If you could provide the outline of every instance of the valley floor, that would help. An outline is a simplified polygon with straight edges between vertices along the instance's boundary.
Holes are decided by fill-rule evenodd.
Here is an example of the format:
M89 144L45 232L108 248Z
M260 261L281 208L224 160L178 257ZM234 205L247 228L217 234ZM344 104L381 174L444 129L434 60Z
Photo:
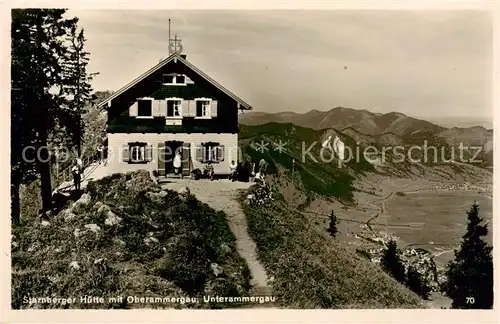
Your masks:
M438 268L443 268L453 257L453 250L458 248L467 225L466 213L475 201L479 204L481 217L491 223L492 217L492 183L486 178L481 181L472 183L454 180L442 181L423 179L393 178L371 175L357 182L354 187L361 190L354 192L356 206L345 206L339 202L322 199L315 199L305 211L316 219L317 224L326 228L328 224L328 215L333 209L339 220L339 241L353 249L369 249L379 246L373 239L391 236L396 238L400 249L421 247L431 252ZM431 296L430 306L436 308L447 307L452 303L449 299L436 293ZM492 244L492 227L490 224L488 238L489 244Z

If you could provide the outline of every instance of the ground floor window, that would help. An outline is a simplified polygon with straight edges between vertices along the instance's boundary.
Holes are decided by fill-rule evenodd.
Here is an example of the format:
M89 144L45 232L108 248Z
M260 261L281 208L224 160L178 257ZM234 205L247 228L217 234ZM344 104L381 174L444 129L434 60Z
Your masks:
M129 143L125 150L129 151L124 153L124 161L131 163L143 163L151 161L151 157L152 151L151 146L148 146L147 143L139 142L135 142L133 143Z
M136 146L131 146L131 153L130 160L133 162L144 162L145 160L145 146L134 145Z
M213 162L215 163L220 162L224 160L224 146L216 142L204 142L198 150L198 155L197 157L198 161L206 163L209 162Z

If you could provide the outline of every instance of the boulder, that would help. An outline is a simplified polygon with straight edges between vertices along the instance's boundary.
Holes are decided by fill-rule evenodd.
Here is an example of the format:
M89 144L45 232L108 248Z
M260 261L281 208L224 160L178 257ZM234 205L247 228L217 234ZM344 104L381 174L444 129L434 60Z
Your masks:
M225 253L229 253L231 252L231 248L226 244L224 243L220 245L221 250Z
M190 190L189 187L185 187L181 189L180 188L179 193L182 195L188 195L190 194Z
M217 276L223 272L223 270L221 266L220 266L216 263L211 263L211 265L210 266L215 276Z
M110 209L109 206L105 205L106 204L101 204L97 210L97 211L100 215L102 212L102 214L106 213L111 210Z
M105 225L112 226L119 225L122 220L122 218L121 218L115 214L110 210L109 209L106 215Z
M149 245L151 243L159 243L159 240L156 238L152 236L149 236L147 237L143 240L146 245Z
M76 270L80 268L80 267L77 261L72 261L69 265L70 268Z
M100 231L100 227L98 225L94 224L86 224L84 227L95 233L98 233Z
M69 210L65 210L62 214L63 219L66 221L68 221L75 218L76 216L77 215L73 213L73 212Z
M99 210L104 204L100 201L99 201L94 204L94 208L98 210L99 212Z
M122 246L125 246L126 244L123 240L116 238L114 238L113 241L115 243Z
M85 206L89 204L91 200L91 197L89 193L85 193L74 203L78 205L83 205Z

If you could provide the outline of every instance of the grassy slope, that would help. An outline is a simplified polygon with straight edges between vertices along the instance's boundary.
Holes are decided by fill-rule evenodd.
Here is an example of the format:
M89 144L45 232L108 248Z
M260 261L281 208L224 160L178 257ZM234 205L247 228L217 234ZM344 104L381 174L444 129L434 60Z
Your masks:
M386 274L377 266L343 248L323 230L314 225L306 216L288 208L281 198L261 206L246 205L244 209L248 221L249 231L257 245L259 257L274 280L272 284L273 293L281 305L294 308L410 308L423 307L422 301L414 294Z
M325 130L318 131L291 124L270 123L264 125L252 126L240 125L239 143L245 160L250 160L256 162L263 158L269 163L268 174L279 174L292 178L292 162L295 159L294 178L302 184L306 193L333 196L348 201L353 199L352 190L353 174L358 172L373 171L373 167L363 159L357 162L353 160L348 162L346 166L339 168L337 159L331 157L327 151L323 152L326 162L321 161L321 144L325 136ZM280 153L276 150L274 145L269 145L265 152L261 152L252 144L262 142L271 143L287 143L285 147L286 151ZM355 141L346 135L338 133L346 145L354 149ZM318 162L314 161L307 155L303 160L302 155L313 143L316 143L310 152Z
M172 191L167 191L164 197L154 196L161 188L152 184L147 172L137 172L131 175L114 175L88 185L91 198L89 205L76 207L73 211L77 217L65 221L62 212L50 220L50 226L42 226L39 220L30 215L23 215L23 225L13 228L12 267L12 308L24 308L29 305L22 304L23 296L39 297L46 296L77 297L85 295L106 297L117 296L168 296L173 297L200 296L205 294L234 296L248 295L250 275L248 268L236 250L234 237L230 231L224 213L215 211L191 196L180 196ZM225 307L217 304L180 305L170 304L131 304L104 303L106 304L72 304L64 307L77 308L182 307ZM108 226L104 224L106 213L96 211L102 203L108 205L115 214L122 218L121 226ZM84 228L85 224L97 224L100 228L98 234ZM77 271L70 269L69 264L73 261L77 261L80 267ZM212 268L216 263L223 274L216 275ZM143 241L148 237L154 237L159 241L147 243ZM43 304L36 307L45 308L63 306ZM81 232L77 237L74 233L77 229Z

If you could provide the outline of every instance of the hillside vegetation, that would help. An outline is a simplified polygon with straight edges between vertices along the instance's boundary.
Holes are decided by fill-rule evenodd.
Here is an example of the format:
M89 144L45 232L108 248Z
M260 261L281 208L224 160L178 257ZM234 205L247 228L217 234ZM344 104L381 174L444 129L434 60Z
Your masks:
M424 307L421 300L413 293L390 277L374 264L342 247L328 235L326 228L320 228L307 217L295 210L290 209L276 189L273 193L274 201L269 200L262 204L246 203L244 210L247 217L250 234L257 244L258 254L272 280L271 286L278 303L285 307L296 308L419 308Z
M332 130L318 131L290 124L269 123L264 125L254 126L240 125L239 143L244 160L256 162L263 158L269 163L267 174L279 175L294 179L299 186L303 186L304 192L310 195L316 194L336 197L347 202L351 201L353 197L353 188L352 183L355 174L375 170L363 157L360 161L351 160L339 168L339 160L327 150L321 151L323 141L330 135L333 139L337 134L346 145L354 149L356 144L354 140L346 135ZM277 150L278 143L286 143L283 151ZM260 143L268 143L267 148L263 150L259 147ZM310 155L303 155L304 151L308 150L311 145Z
M257 163L262 157L270 164L266 173L287 178L289 183L293 177L294 185L306 194L309 200L315 195L327 196L339 199L346 203L353 201L354 181L367 173L374 173L391 177L418 178L423 177L439 180L448 180L462 177L480 178L487 170L481 168L482 164L468 163L452 163L450 158L457 160L460 156L445 139L437 135L421 132L401 136L391 133L374 136L363 134L351 128L340 131L333 129L316 130L287 123L269 123L256 126L240 125L239 145L244 160ZM340 163L336 155L329 150L322 149L322 142L329 138L333 139L336 135L345 143L348 160ZM471 157L470 152L464 151L463 158ZM280 143L284 145L284 150L279 150ZM263 149L262 144L266 145Z
M235 239L228 226L225 215L210 208L188 193L184 194L161 189L151 181L148 172L139 171L129 174L117 174L89 184L87 193L74 203L69 202L65 209L48 221L42 221L31 215L22 216L26 221L12 229L12 308L126 308L161 307L220 308L225 304L204 304L201 295L248 296L250 273L246 264L236 251ZM45 296L76 297L78 302L72 304L26 304L24 298ZM183 298L183 303L127 303L126 296L171 297ZM105 303L81 304L79 298L86 295L104 297ZM123 296L123 302L109 302L107 297ZM197 296L198 303L192 302Z

